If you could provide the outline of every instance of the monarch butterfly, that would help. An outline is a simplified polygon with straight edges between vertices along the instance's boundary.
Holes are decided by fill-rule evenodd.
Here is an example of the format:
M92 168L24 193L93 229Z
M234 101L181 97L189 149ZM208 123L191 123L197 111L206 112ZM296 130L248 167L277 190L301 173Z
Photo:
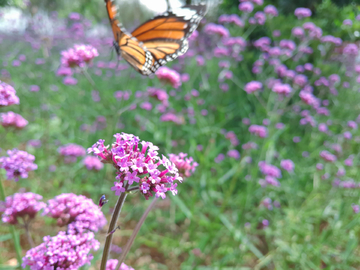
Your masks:
M116 50L117 54L122 56L135 70L144 75L149 75L156 72L159 67L175 59L186 52L188 48L188 38L195 30L206 12L206 4L194 5L186 5L179 9L174 11L169 11L144 23L134 30L131 34L127 32L117 18L117 10L114 4L113 0L104 0L105 2L112 30L115 39L113 43Z

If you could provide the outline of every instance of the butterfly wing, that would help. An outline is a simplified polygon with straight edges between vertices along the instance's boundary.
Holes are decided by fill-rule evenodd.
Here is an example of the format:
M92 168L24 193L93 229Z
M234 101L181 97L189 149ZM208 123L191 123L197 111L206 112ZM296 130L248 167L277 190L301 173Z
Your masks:
M113 1L114 0L105 0L106 7L108 14L114 37L114 45L118 55L120 54L132 67L140 73L144 75L148 75L151 73L150 68L154 63L151 53L146 50L136 39L126 32L126 30L119 21L117 17L117 9Z
M150 68L151 72L155 72L161 66L166 64L166 63L175 59L186 52L188 48L188 38L195 30L206 12L206 5L184 5L182 8L167 12L146 22L133 31L131 35L137 39L150 52L153 57L154 63Z

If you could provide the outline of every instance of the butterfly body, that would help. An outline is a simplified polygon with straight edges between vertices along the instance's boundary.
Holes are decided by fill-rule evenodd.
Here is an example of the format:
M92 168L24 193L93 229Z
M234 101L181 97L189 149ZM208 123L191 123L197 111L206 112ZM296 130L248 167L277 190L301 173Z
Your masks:
M195 30L206 12L206 5L187 5L175 11L169 11L144 23L134 30L131 34L127 32L117 18L116 8L112 0L105 0L107 10L114 37L114 46L117 54L123 57L135 70L144 75L149 75L156 72L159 67L175 59L186 52L188 48L188 38Z

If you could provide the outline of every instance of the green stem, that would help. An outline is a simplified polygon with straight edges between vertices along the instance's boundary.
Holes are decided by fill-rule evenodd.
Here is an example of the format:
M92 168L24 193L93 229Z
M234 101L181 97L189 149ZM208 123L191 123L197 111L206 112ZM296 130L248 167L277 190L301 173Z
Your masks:
M21 248L19 236L16 231L14 226L12 225L10 225L10 233L11 233L15 248L16 256L18 264L18 267L20 267L22 259L22 257L21 252L22 254ZM5 194L4 190L1 179L0 181L0 199L1 201L5 201Z
M110 247L112 242L113 234L113 232L116 226L122 207L125 201L127 195L127 191L126 191L125 192L124 192L120 195L114 210L110 223L108 230L108 233L106 239L101 262L100 270L104 270L106 269L106 265L110 251ZM128 187L128 184L126 184L125 189L125 191Z
M147 216L156 203L158 198L155 197L142 216L134 229L132 234L129 239L121 255L118 260L118 263L115 269L118 270L119 270L121 265L124 261L134 241L136 236L144 222Z

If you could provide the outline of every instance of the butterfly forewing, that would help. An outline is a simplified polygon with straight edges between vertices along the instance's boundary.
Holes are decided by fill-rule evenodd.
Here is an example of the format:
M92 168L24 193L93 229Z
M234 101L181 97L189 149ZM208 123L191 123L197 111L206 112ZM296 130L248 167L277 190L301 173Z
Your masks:
M161 66L183 54L188 50L188 43L187 39L195 30L206 12L206 5L187 5L173 11L169 11L146 22L141 25L130 34L124 33L124 29L116 18L116 9L111 0L105 0L108 13L117 46L123 58L139 72L144 75L148 75L155 72Z

